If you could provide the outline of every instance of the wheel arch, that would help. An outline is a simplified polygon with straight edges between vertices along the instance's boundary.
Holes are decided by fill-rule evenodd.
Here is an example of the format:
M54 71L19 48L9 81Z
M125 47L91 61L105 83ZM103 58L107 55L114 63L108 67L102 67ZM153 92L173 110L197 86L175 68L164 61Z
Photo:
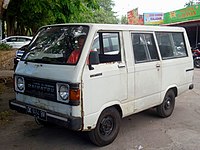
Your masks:
M174 93L176 98L178 95L178 89L176 85L171 85L173 86L169 86L165 92L164 90L163 99L164 97L168 91L172 90Z
M176 85L171 85L173 86L170 86L165 90L162 92L161 93L161 98L160 105L162 103L167 92L171 90L174 92L176 98L178 95L178 89Z
M121 105L115 104L117 105L110 106L116 108L119 113L122 119L123 112L122 114L122 110L120 106Z
M112 108L112 107L116 109L119 113L121 117L121 119L123 114L121 106L118 104L112 104L114 105L109 105L105 107L104 106L102 110L101 108L101 110L98 117L99 118L101 114L105 109ZM98 119L97 118L97 120L98 120Z
M107 103L100 108L99 111L98 111L94 113L89 117L86 117L84 120L84 125L83 130L88 131L86 130L91 130L95 128L97 124L99 118L102 113L105 109L112 108L114 108L119 112L121 119L123 115L123 112L119 102L118 101L114 101L116 102Z
M173 87L169 89L168 90L166 93L170 90L174 90L173 91L175 95L176 98L178 94L178 88L177 87Z

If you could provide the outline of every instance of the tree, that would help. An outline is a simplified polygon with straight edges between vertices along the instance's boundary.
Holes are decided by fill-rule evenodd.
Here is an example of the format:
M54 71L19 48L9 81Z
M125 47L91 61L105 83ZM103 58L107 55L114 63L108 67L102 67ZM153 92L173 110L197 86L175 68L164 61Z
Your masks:
M10 2L3 18L6 21L7 33L8 36L13 35L21 35L34 34L38 29L40 27L44 25L58 23L82 22L99 23L119 23L115 15L115 12L112 11L114 4L111 0L41 0L37 1L35 0L10 0Z
M128 24L128 20L126 15L122 15L121 18L120 22L122 23L120 24Z
M80 12L85 12L86 10L93 9L97 9L96 1L94 0L75 0L77 1L71 0L42 0L38 1L32 0L10 0L10 2L6 11L5 15L3 16L3 20L5 20L7 25L7 35L25 35L29 32L35 33L38 28L44 25L56 23L61 23L72 22L72 19L75 18L77 19L80 18Z
M85 11L80 12L79 16L82 16L79 18L73 18L69 21L74 22L83 22L96 23L100 23L117 24L118 22L118 20L116 16L115 17L115 12L112 11L112 10L114 6L114 2L113 4L112 0L97 0L96 3L99 7L100 8L92 9L90 8Z
M39 27L45 24L47 24L52 22L55 20L53 16L53 13L49 10L51 10L49 3L50 5L50 0L42 0L38 1L28 0L11 0L9 4L5 15L4 18L6 22L7 28L7 35L26 35L28 31L32 31L35 32L38 28Z

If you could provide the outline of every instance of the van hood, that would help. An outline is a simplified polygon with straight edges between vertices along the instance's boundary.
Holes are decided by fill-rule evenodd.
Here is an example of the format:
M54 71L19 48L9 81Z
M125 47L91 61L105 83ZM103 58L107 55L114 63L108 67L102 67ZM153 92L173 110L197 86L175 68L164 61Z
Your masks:
M35 63L20 61L16 69L15 74L25 76L37 78L42 78L51 80L67 82L76 83L80 83L81 80L78 72L77 66L63 65L44 64L39 63Z

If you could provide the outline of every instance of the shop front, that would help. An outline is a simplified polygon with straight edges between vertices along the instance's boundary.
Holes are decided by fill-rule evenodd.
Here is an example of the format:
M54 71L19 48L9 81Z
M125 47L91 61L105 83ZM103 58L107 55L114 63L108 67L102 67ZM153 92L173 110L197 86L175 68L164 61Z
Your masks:
M189 39L191 47L195 47L200 46L200 3L199 5L195 5L181 9L174 11L169 12L164 14L164 18L163 25L176 26L180 26L185 28L187 32Z

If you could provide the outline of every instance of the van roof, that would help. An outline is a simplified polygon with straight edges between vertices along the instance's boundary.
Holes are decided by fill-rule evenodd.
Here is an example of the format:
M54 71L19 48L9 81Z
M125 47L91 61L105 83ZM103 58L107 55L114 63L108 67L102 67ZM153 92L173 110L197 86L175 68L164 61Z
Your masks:
M66 24L55 24L44 26L47 27L54 26L58 26L75 25L81 25L90 26L91 28L95 28L97 30L116 30L114 31L121 30L125 30L129 31L130 30L147 31L167 31L178 32L186 30L182 27L179 27L165 26L164 25L160 26L156 26L140 25L135 25L119 24L100 24L84 23L68 23Z

